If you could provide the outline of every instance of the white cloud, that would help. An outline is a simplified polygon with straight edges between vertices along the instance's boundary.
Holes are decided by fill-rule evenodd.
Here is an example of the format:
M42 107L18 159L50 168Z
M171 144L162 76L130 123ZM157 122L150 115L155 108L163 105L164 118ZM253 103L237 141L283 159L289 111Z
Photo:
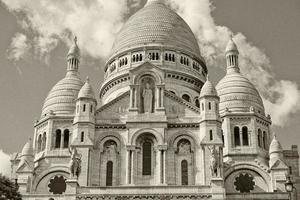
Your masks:
M6 5L9 10L23 16L18 18L21 25L28 33L33 34L31 42L35 54L47 61L49 60L49 53L62 41L70 45L70 40L72 33L78 36L78 42L83 53L95 58L105 58L109 53L116 34L124 22L124 18L130 9L139 7L141 1L133 0L92 0L88 1L76 0L55 0L51 1L45 0L0 0ZM237 33L234 38L239 48L240 54L240 65L243 73L256 85L262 96L268 113L272 114L274 124L282 126L287 122L292 115L300 110L299 104L300 94L298 87L294 82L282 80L276 80L275 76L272 72L272 67L269 59L264 52L247 41L246 37L241 33ZM216 25L211 14L213 7L210 0L167 0L168 3L188 22L198 39L200 48L208 66L218 66L224 68L224 50L232 32L228 27ZM24 54L22 50L26 48L27 41L25 35L21 35L17 37L21 44L19 48L11 48L12 58L21 59ZM12 45L12 47L16 47L19 45Z
M4 150L0 150L0 173L1 173L6 176L9 177L10 175L10 171L11 173L10 168L11 170L10 160L10 156L4 152L2 151Z
M238 46L240 53L240 66L243 73L253 82L260 92L262 96L267 112L271 114L274 124L283 127L293 114L299 112L300 108L300 92L296 83L291 81L283 80L277 80L275 76L272 72L272 67L269 58L264 52L247 41L246 37L241 33L237 33L234 38ZM226 45L232 34L232 31L227 27L216 25L212 16L211 13L213 9L211 2L208 0L168 0L168 2L187 22L191 27L199 42L201 52L209 66L216 66L224 68L224 52Z
M16 33L14 37L13 37L9 48L7 52L8 52L8 57L9 59L14 61L18 61L23 58L24 58L25 55L30 48L30 45L28 41L27 36L21 33Z
M87 54L95 58L100 58L108 55L114 40L115 35L123 24L124 16L128 11L127 2L118 0L92 0L88 1L76 0L63 0L65 1L55 0L51 1L45 0L1 0L7 7L11 11L22 17L18 17L19 22L23 28L27 30L29 34L33 34L33 42L34 52L42 58L55 48L60 41L70 44L70 40L75 34L78 38L78 42L81 48L82 52Z

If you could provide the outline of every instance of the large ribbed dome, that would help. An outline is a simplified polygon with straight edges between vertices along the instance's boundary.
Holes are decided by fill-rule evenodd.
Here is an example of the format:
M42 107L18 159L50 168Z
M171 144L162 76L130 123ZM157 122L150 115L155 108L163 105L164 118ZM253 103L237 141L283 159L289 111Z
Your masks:
M154 1L147 4L144 8L140 10L129 19L123 27L117 36L112 49L112 54L120 53L127 49L135 48L135 47L163 45L165 47L174 47L183 50L187 51L193 54L198 57L200 57L200 52L198 44L196 39L193 33L190 28L182 18L163 3L159 1Z
M244 112L249 112L251 107L253 107L255 111L259 112L264 114L264 108L262 100L258 92L252 83L245 77L239 72L226 73L228 74L216 85L217 92L220 98L220 113L224 112L227 107L229 111Z
M68 72L66 76L66 77L61 80L52 88L47 97L44 103L44 105L42 111L42 116L46 115L47 114L51 111L55 114L64 114L68 115L70 114L74 114L75 108L75 101L77 98L79 92L83 85L83 83L79 77L77 73Z

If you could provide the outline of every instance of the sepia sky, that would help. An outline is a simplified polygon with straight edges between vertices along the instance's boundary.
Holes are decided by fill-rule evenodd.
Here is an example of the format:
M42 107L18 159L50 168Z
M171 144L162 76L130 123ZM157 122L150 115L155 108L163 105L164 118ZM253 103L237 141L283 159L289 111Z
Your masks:
M78 21L74 18L68 17L78 10L65 12L70 6L66 3L61 6L62 13L41 12L37 13L27 11L35 8L31 6L36 0L0 0L0 123L1 127L0 136L0 149L7 153L20 151L29 137L33 137L33 123L40 115L43 102L51 88L58 81L64 77L66 70L66 55L70 41L70 32L78 31L79 45L83 53L80 68L80 72L82 80L89 76L96 94L98 93L103 79L103 65L116 31L131 14L142 6L146 1L130 0L131 6L126 9L116 6L112 3L104 10L99 11L110 16L97 15L97 9L88 16L79 12ZM264 73L254 70L259 69L252 66L250 73L255 75L249 78L254 81L263 80L257 84L259 90L269 100L267 113L274 113L274 121L278 124L272 127L285 148L290 148L291 143L300 145L300 106L299 101L300 69L300 41L299 37L300 27L300 0L294 0L212 0L212 14L207 10L198 10L207 14L199 17L186 16L188 20L196 30L201 22L207 22L200 17L212 16L216 25L225 26L232 31L241 45L241 51L245 50L250 45L257 47L260 51L250 48L251 52L264 52L267 57L258 57L268 64L264 66L271 80L264 82L266 77ZM225 62L221 60L217 66L208 64L210 76L215 84L225 75ZM55 21L63 26L54 26L52 31L51 23L47 24L47 19L44 15L48 15L49 19L59 17L63 13L65 21ZM110 39L97 41L99 34ZM79 26L85 19L88 26L84 27ZM49 0L47 4L59 4L59 2ZM256 64L254 55L249 55L253 61L252 64ZM247 73L247 64L241 70ZM181 0L187 4L193 0ZM125 5L124 0L114 0L110 2L122 1ZM29 20L21 20L29 15ZM280 99L283 94L286 101ZM225 39L218 43L223 45ZM95 41L99 43L99 49L96 45ZM46 37L39 37L40 33ZM184 15L186 10L181 10ZM122 15L115 14L119 11ZM74 26L73 30L67 29ZM50 32L54 34L49 37Z

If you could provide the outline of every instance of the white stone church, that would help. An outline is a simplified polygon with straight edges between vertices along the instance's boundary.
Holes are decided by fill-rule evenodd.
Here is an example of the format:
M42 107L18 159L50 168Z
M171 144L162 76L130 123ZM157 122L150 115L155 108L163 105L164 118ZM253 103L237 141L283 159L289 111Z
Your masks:
M285 184L289 175L294 182L300 182L299 173L299 158L297 146L293 145L290 150L283 150L279 142L271 131L271 117L266 114L260 94L254 86L240 71L238 63L239 50L232 38L224 50L227 72L215 87L208 78L208 70L193 32L183 19L159 0L151 0L128 20L117 36L104 69L104 81L96 96L88 80L83 81L80 76L80 50L76 38L67 55L66 75L50 91L43 105L40 119L35 123L33 139L26 143L21 153L17 153L12 156L12 178L17 179L23 199L48 200L52 198L56 200L68 199L89 200L120 199L163 199L167 200L200 199L289 199Z

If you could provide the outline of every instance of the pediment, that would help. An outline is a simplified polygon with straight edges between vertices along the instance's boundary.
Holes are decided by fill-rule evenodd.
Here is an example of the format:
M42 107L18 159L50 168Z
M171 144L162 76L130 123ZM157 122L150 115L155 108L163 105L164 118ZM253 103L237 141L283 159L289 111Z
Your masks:
M129 104L130 100L130 95L129 90L106 104L100 107L96 112L96 119L97 123L117 123L121 122L121 118L125 117L128 113Z
M272 170L277 169L288 169L287 165L281 160L279 158L270 168L270 169L274 169Z
M166 110L166 114L168 117L169 118L186 118L195 119L198 120L194 122L199 122L200 113L200 109L194 105L186 101L172 93L168 91L165 91L165 95L164 104Z
M18 169L17 167L17 172L31 172L33 168L33 166L31 166L31 165L27 160L23 159L19 164Z

